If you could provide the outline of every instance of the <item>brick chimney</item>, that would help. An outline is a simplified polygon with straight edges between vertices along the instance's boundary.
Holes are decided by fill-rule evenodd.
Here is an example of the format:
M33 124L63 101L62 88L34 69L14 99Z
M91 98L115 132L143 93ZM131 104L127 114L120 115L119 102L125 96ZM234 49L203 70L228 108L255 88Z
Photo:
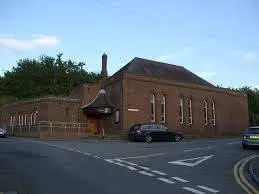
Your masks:
M107 69L107 55L104 53L102 56L102 67L101 74L102 78L106 78L108 76Z

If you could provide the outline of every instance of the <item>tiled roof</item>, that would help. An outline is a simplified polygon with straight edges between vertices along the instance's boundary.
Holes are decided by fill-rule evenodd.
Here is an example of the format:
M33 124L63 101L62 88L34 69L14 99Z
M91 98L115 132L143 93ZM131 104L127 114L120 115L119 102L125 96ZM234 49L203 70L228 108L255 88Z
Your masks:
M185 68L181 66L174 65L155 61L139 58L136 57L112 76L112 77L116 77L125 74L129 74L145 76L149 76L155 78L174 81L179 82L193 84L210 87L215 87L214 85L203 79Z
M81 109L88 108L113 108L113 106L109 100L104 89L101 89L94 100L90 103L80 108L83 108Z

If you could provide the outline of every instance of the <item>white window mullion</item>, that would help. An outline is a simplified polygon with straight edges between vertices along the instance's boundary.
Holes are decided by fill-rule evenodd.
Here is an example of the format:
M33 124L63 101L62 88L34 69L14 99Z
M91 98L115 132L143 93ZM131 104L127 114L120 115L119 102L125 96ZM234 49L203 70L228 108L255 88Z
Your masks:
M183 123L184 122L184 118L183 105L183 100L184 99L180 98L180 105L179 103L180 107L180 123Z
M193 121L192 116L192 101L193 100L189 99L189 124L191 125Z

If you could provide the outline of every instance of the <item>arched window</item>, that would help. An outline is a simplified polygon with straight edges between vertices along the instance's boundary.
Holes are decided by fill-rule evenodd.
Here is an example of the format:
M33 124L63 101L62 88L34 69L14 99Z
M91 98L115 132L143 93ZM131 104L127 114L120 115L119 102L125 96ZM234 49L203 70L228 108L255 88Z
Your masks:
M21 124L21 115L19 115L18 118L18 123L20 127Z
M27 115L25 113L24 118L24 125L28 124L27 123Z
M32 126L33 122L33 113L31 113L30 118L30 123Z
M14 125L13 124L13 117L11 115L10 120L10 126Z
M165 103L166 105L166 99L164 95L162 95L161 98L161 122L165 122L165 116L166 112L165 107L166 109Z
M24 118L22 114L21 117L21 124L22 126L24 122L23 118Z
M191 125L193 121L192 114L192 99L189 99L188 102L188 119L189 119L188 123Z
M34 114L34 124L36 124L36 119L38 111L37 113L37 110Z
M208 105L206 99L203 104L204 106L203 110L204 108L204 125L208 125Z
M215 104L216 103L212 102L212 124L215 125L216 125L216 119L215 108Z
M155 122L155 95L153 94L151 94L150 104L151 108L150 106L151 110L150 112L151 122Z
M183 100L184 99L180 98L179 103L179 113L180 123L183 123L184 121L184 117L183 104Z
M16 123L16 119L14 114L13 119L13 121L12 122L14 126Z

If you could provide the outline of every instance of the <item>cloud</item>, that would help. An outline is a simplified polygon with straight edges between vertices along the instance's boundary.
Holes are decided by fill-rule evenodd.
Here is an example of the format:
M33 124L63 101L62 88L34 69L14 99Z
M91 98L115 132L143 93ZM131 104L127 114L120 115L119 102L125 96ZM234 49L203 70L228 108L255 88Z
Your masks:
M206 78L210 78L216 76L216 72L197 72L197 74L201 77Z
M60 43L60 39L59 38L55 36L40 35L38 36L32 36L34 37L24 39L11 36L0 36L0 47L9 49L13 50L26 51L34 50L42 48L54 47L58 45Z
M259 54L259 53L255 51L251 51L237 50L233 50L229 52L230 56L235 57L240 60L241 60L247 64L255 63L259 62L259 58L257 57Z
M247 52L243 54L243 57L244 61L248 62L251 63L249 62L254 62L256 59L256 57L254 53L252 52Z
M194 48L189 46L185 46L187 47L183 47L180 51L174 52L172 54L162 55L156 58L155 60L163 62L168 62L172 60L178 60L191 54L194 52Z

